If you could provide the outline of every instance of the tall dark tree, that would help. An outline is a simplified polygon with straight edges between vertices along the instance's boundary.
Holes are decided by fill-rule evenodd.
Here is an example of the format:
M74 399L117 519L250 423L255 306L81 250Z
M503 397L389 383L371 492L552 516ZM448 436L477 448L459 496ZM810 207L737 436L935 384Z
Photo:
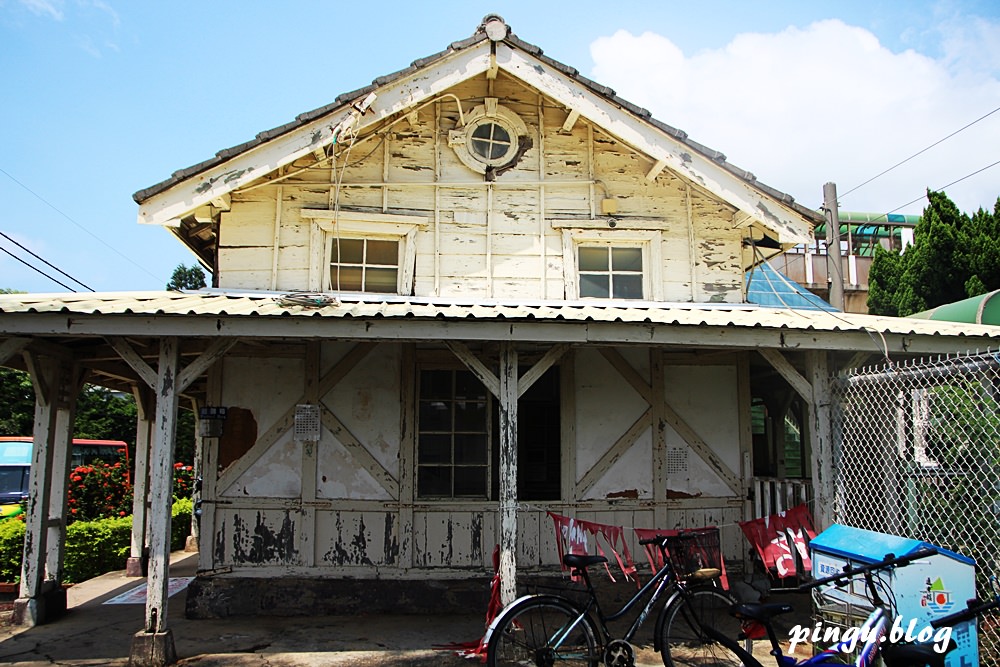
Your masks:
M928 192L928 205L914 231L914 244L903 251L876 251L869 277L869 312L880 315L905 316L1000 288L1000 198L993 213L981 209L972 217L960 212L955 204L942 192Z
M179 264L173 272L171 279L166 286L166 290L172 290L176 291L185 290L196 290L206 287L206 283L205 274L199 266L195 265L188 267L183 264Z

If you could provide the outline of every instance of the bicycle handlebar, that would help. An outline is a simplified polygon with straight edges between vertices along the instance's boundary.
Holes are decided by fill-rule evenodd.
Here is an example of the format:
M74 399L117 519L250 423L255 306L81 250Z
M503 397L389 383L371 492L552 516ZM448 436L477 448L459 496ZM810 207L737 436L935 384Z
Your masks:
M948 626L952 626L962 622L970 620L987 611L1000 608L1000 596L988 602L983 602L976 598L971 599L967 601L967 608L958 612L939 618L932 620L929 624L935 629Z
M827 584L837 582L838 586L846 584L847 580L858 575L899 566L904 566L916 560L937 554L938 550L933 547L923 547L912 553L898 557L893 554L887 554L883 560L876 563L851 568L845 565L843 572L800 585L798 590L803 591Z

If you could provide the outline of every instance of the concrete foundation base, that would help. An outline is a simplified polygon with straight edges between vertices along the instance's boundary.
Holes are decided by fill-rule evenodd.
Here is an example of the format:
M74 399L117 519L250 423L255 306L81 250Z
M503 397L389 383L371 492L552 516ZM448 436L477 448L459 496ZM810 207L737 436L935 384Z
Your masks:
M128 665L132 667L162 667L177 662L177 656L171 629L159 633L149 633L142 631L135 634L132 641Z
M127 577L141 577L147 575L145 559L140 557L129 557L126 562L125 573Z
M32 627L53 621L64 615L67 609L67 597L65 589L60 586L47 591L37 598L19 598L15 600L12 620L13 624Z
M489 602L491 576L486 575L467 579L431 580L383 580L286 577L269 579L265 578L220 576L199 576L187 588L186 617L190 619L225 618L239 616L293 616L379 614L465 614L481 610L485 614Z

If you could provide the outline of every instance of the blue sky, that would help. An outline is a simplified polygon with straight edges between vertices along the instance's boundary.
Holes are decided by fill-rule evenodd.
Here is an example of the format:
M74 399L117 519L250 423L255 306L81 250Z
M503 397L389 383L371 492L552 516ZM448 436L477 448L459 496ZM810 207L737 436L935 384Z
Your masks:
M725 153L730 161L809 207L819 207L825 181L838 183L842 210L920 213L922 192L964 179L946 190L964 211L993 207L1000 192L1000 165L969 175L1000 160L1000 111L1000 74L1000 4L994 1L798 2L509 2L365 3L225 1L123 2L119 0L0 0L0 231L96 291L162 289L177 265L195 260L165 229L138 225L132 193L335 98L472 34L485 13L501 13L518 36L650 110L658 119L687 131L691 138ZM68 290L0 252L0 286L38 293ZM28 260L77 291L85 290L0 236L0 247ZM862 188L847 191L983 116L982 120Z

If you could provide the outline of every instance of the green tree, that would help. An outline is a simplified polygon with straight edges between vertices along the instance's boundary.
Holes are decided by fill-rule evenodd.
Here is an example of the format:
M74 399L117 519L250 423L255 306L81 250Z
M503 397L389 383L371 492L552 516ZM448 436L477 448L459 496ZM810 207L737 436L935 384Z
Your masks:
M29 375L24 372L6 368L0 368L0 435L9 436L31 435L33 431L35 402L34 391Z
M206 287L205 274L199 266L195 265L188 267L183 264L179 264L175 269L170 280L166 286L166 290L172 290L176 291L185 290L196 290Z
M914 231L914 243L901 253L897 251L876 251L869 276L869 312L879 315L905 316L1000 288L1000 197L993 212L981 210L971 217L961 212L945 193L928 191L928 205Z

